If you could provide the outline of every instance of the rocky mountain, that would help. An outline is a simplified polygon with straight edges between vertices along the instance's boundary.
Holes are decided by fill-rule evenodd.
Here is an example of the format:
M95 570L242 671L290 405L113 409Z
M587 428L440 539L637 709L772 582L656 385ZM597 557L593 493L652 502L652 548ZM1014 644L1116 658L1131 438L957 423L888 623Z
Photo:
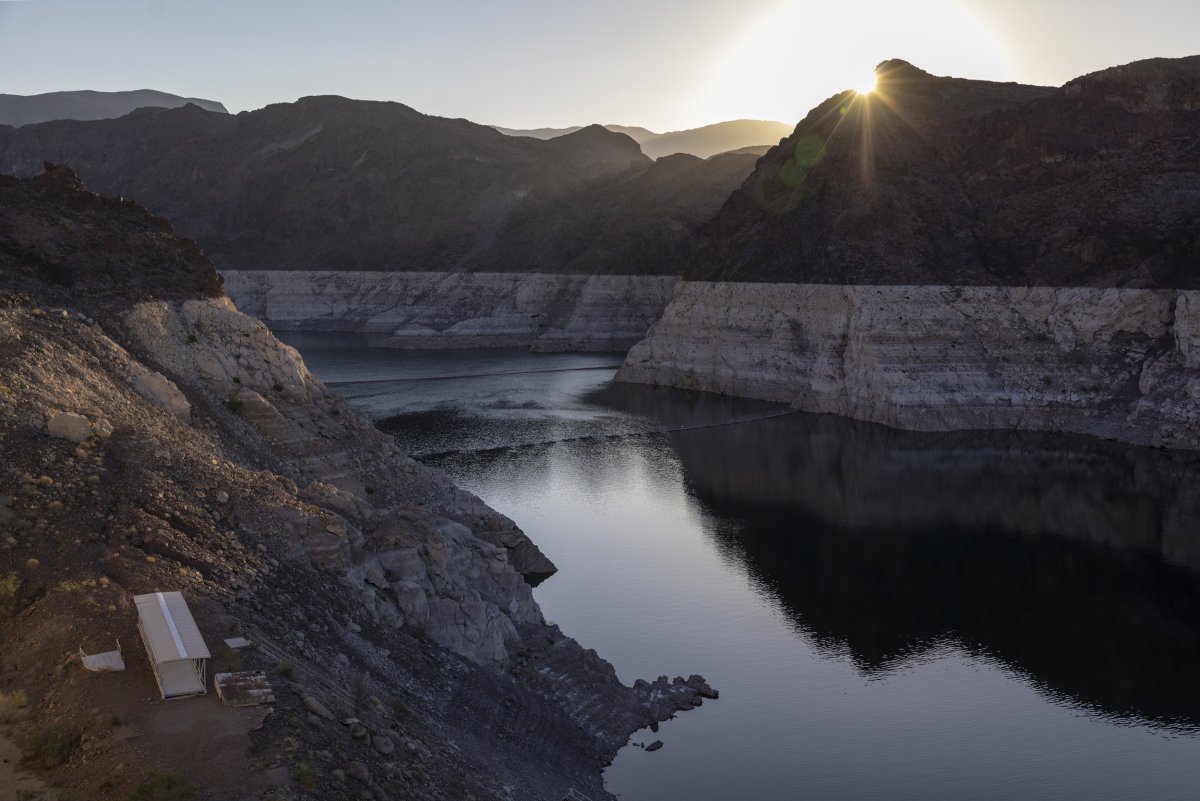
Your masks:
M196 98L188 98L152 90L105 92L87 90L55 92L28 96L0 94L0 125L20 126L56 120L96 120L120 117L140 108L177 108L190 103L212 112L227 113L226 108L218 102Z
M20 175L36 174L43 160L69 164L95 189L147 203L168 218L184 234L198 241L219 269L345 269L381 271L667 273L678 270L677 254L753 167L753 156L677 160L660 168L629 137L594 126L546 142L505 136L483 125L427 116L399 104L316 97L231 116L190 106L179 109L143 109L116 120L53 123L0 130L0 169ZM665 203L643 203L637 191L641 185L659 193ZM678 192L661 187L666 178L677 181Z
M733 120L681 131L658 133L637 126L605 125L608 130L628 135L640 145L644 153L654 159L681 153L704 158L727 152L742 152L747 148L770 147L792 132L792 126L781 122L757 120ZM547 139L552 139L576 132L582 127L524 129L494 127L506 135Z
M1053 89L935 77L901 61L886 62L878 68L878 91L869 95L841 94L815 108L780 147L774 148L706 230L704 252L688 272L692 278L827 283L1181 287L1200 288L1200 150L1193 133L1200 127L1200 57L1142 62L1085 76Z
M986 428L1072 431L1143 444L1200 449L1200 139L1200 57L1144 61L1087 75L1056 89L936 77L900 60L880 64L878 89L870 95L838 94L813 110L786 141L759 160L754 173L707 226L673 299L648 338L629 353L619 380L686 387L788 402L798 407L922 430Z
M699 677L623 686L607 663L545 622L530 589L555 568L515 525L435 471L413 461L313 377L298 354L229 302L216 272L195 243L177 238L169 225L131 202L91 194L70 169L48 165L45 174L26 179L0 177L0 521L0 741L17 743L26 763L67 798L158 797L164 786L194 787L203 799L256 799L272 788L283 797L445 799L562 798L569 787L606 799L599 771L635 730L716 695ZM147 704L156 686L135 625L134 594L174 590L185 594L213 656L208 671L266 670L277 699L272 708L227 709L212 699ZM111 674L82 670L78 654L111 650L119 642L127 669ZM223 641L238 635L254 645L238 650Z

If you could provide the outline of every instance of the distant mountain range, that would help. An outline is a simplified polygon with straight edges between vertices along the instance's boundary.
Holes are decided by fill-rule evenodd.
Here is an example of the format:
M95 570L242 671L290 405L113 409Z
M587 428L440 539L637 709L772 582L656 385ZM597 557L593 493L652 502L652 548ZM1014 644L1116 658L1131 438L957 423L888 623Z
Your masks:
M506 136L485 125L424 115L404 105L327 96L307 98L236 115L206 111L194 105L176 109L142 108L118 119L90 121L62 120L17 128L0 126L0 172L29 175L41 173L44 160L69 165L96 191L135 199L171 220L179 232L198 241L221 269L300 269L648 274L677 272L696 232L753 170L756 154L726 154L707 160L684 154L652 161L630 136L594 125L550 140Z
M794 126L780 122L755 120L734 120L686 130L663 133L656 133L645 128L615 125L602 126L611 131L628 135L638 143L645 154L654 159L677 153L685 153L703 158L731 151L743 152L752 147L758 156L791 134ZM550 139L577 132L582 126L560 128L515 129L492 126L506 135Z
M56 120L95 120L117 118L143 107L176 108L190 103L212 112L227 113L226 108L219 102L196 98L187 98L153 90L106 92L85 90L81 91L66 91L24 96L20 95L0 94L0 125L21 126Z

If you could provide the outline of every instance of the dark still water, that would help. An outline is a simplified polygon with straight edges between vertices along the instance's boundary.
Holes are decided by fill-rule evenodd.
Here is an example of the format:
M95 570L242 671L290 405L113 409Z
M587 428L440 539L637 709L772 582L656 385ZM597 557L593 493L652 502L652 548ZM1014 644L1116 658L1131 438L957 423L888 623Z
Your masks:
M885 799L935 801L998 799L1200 799L1200 459L1076 438L985 434L922 435L725 398L610 384L619 356L537 355L511 351L405 352L373 348L362 338L291 334L313 371L332 382L474 374L486 377L337 385L336 389L405 444L516 521L561 569L535 592L548 618L613 662L623 679L702 672L723 696L634 741L664 740L657 753L627 746L606 774L608 787L626 801Z

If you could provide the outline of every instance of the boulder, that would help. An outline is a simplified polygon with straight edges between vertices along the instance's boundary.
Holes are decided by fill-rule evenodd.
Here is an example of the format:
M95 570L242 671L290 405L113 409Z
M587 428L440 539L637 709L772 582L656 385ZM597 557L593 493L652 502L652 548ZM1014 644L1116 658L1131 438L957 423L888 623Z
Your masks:
M302 699L305 706L311 713L325 720L334 720L334 716L324 704L312 695L306 694Z
M138 394L172 414L182 422L191 424L191 406L184 395L174 383L159 373L147 370L141 370L134 375L131 382L133 388Z
M93 432L92 425L86 417L75 413L61 412L51 416L47 422L47 431L52 436L70 441L77 444L84 442Z

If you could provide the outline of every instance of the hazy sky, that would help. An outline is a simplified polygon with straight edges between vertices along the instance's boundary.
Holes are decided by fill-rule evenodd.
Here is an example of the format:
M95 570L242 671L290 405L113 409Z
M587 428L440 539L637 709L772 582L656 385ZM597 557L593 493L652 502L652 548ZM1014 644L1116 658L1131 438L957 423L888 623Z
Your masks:
M316 93L405 102L423 112L515 127L593 123L641 124L657 130L679 129L739 116L796 121L818 102L838 90L859 84L879 60L900 56L934 73L1058 85L1082 73L1141 58L1200 54L1200 0L828 0L538 0L403 2L360 0L0 0L0 93L28 94L56 90L149 88L219 100L235 112Z

